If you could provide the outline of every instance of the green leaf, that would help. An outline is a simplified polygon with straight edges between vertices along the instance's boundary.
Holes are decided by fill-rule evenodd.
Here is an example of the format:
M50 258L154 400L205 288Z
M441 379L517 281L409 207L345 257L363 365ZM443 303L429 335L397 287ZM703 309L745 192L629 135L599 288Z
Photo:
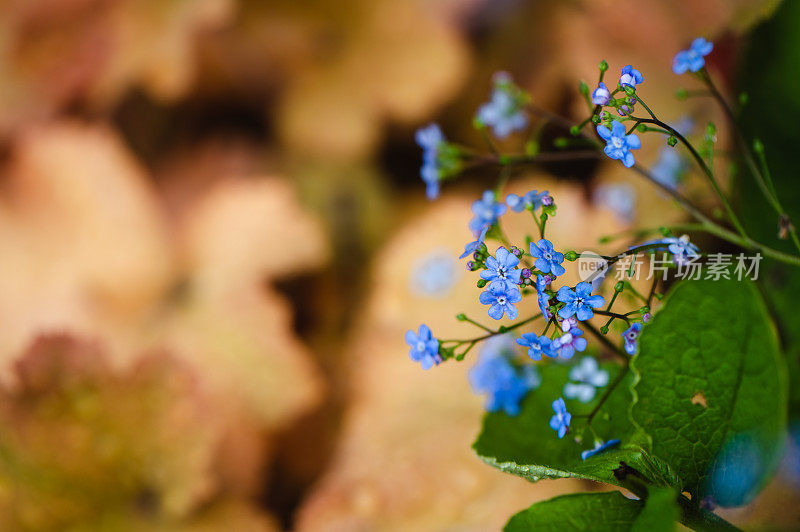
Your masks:
M631 396L629 388L633 376L629 374L610 396L591 423L596 433L601 439L621 439L622 445L582 461L580 455L582 451L593 448L594 437L586 427L585 420L575 416L589 414L606 388L600 389L592 402L585 404L572 400L566 400L568 411L573 414L571 431L561 440L548 425L553 412L551 403L560 396L567 380L570 367L550 362L539 366L543 384L524 399L520 415L511 417L502 412L485 414L482 430L473 446L480 458L492 466L535 482L542 479L565 478L580 478L621 485L612 472L624 462L635 468L656 484L667 485L678 481L673 476L648 458L640 446L634 444L634 427L628 418ZM603 364L612 381L620 371L628 371L618 365Z
M696 501L710 494L723 506L744 504L754 496L777 465L786 426L786 371L779 353L775 332L763 302L752 281L720 281L681 282L670 293L663 308L643 330L640 340L640 353L633 360L631 366L637 378L634 388L636 399L631 410L632 417L648 437L652 454L667 462L682 479L682 490L688 490Z
M585 493L560 496L549 500L537 503L513 516L504 528L504 532L527 532L531 531L544 532L584 531L605 532L629 531L644 505L639 501L628 499L618 491L600 493Z
M673 488L663 487L651 487L648 491L648 495L643 509L634 522L631 531L634 532L673 532L676 528L676 524L680 517L680 509L677 502L678 493Z

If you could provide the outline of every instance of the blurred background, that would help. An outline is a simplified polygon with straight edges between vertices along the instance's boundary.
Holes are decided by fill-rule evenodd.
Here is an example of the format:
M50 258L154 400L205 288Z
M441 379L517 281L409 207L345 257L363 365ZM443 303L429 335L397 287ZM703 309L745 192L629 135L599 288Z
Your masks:
M542 498L599 487L577 481L529 483L486 466L470 451L484 404L464 378L471 361L423 371L409 360L402 333L424 321L443 338L464 334L453 318L458 311L482 317L473 280L456 259L468 240L469 205L496 176L473 171L428 203L418 174L422 156L412 137L416 128L438 120L449 139L480 147L480 138L470 127L475 110L488 96L494 71L508 70L540 107L577 120L585 115L577 81L595 82L599 60L608 60L612 77L627 63L644 72L643 96L667 121L682 121L700 137L709 118L719 125L718 149L728 150L724 120L707 99L676 100L674 90L693 83L670 72L672 56L700 34L715 42L708 69L733 101L743 88L751 95L742 116L749 131L764 137L774 174L790 212L800 207L800 188L792 184L794 133L800 110L800 2L765 0L569 0L557 2L512 0L3 0L0 4L0 530L398 530L495 530L513 513ZM549 190L560 206L551 231L565 248L596 249L598 237L636 226L656 226L685 219L680 209L617 163L584 160L520 172L509 191ZM792 461L753 504L725 515L744 526L792 529L800 524L798 440L795 436ZM714 205L698 176L688 173L679 186L700 204ZM781 323L793 367L797 366L800 324ZM637 160L658 165L663 139L648 136ZM800 279L778 270L768 290L800 289ZM739 204L758 226L760 204L748 199ZM567 132L547 125L542 138L553 139ZM761 224L763 238L774 239L774 227ZM726 249L719 242L707 241L703 248ZM792 301L775 296L774 308Z

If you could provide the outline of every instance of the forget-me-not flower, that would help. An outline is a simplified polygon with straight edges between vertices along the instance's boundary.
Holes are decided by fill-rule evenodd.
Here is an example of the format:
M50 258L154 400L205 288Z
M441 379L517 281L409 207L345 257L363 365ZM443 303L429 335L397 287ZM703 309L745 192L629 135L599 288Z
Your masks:
M623 183L600 185L595 191L593 197L596 204L608 208L619 218L623 221L629 223L633 221L635 217L636 193L632 186Z
M506 204L515 212L521 212L526 209L536 210L542 206L543 199L549 195L548 191L537 192L535 189L526 193L523 197L516 194L508 194L506 198Z
M524 130L528 124L528 119L523 108L524 100L521 96L519 89L514 86L510 75L504 72L500 72L494 75L494 86L489 103L484 104L479 108L476 117L479 122L492 128L495 136L501 139L506 138L511 132Z
M546 336L538 336L534 333L524 333L517 341L517 343L522 346L527 347L527 355L532 359L536 361L541 360L543 354L551 358L555 358L557 355L551 348L552 340Z
M495 194L490 190L483 192L482 199L474 201L471 208L474 216L469 223L469 228L473 233L477 237L497 221L498 218L506 213L506 204L495 202Z
M673 254L673 262L679 266L687 263L695 258L699 257L699 248L690 242L688 235L683 235L679 238L667 238L663 241L668 244L668 251Z
M586 357L581 360L579 365L575 366L570 370L569 377L570 382L564 385L564 396L573 399L578 399L580 402L587 403L593 399L597 388L608 385L609 376L607 371L601 369L594 358L590 357Z
M537 242L531 242L530 247L530 255L535 258L534 266L543 273L551 273L556 277L565 273L565 269L561 264L564 260L564 254L555 251L551 242L546 239L541 239Z
M464 251L459 257L460 260L468 256L473 255L477 251L484 247L484 242L486 234L488 231L488 226L484 228L484 229L475 241L466 244Z
M474 392L480 394L484 392L487 396L485 409L490 412L502 410L512 417L519 414L521 401L530 390L534 389L540 385L541 379L535 366L528 364L519 368L515 367L508 358L513 354L513 346L508 335L490 339L481 352L478 362L468 373L469 381Z
M437 298L446 296L450 291L458 279L457 268L457 263L454 257L443 250L436 250L418 259L413 268L410 278L410 287L412 292L421 296Z
M581 459L584 461L593 456L609 449L613 448L617 446L621 443L619 439L612 439L603 443L599 442L599 441L595 443L595 448L581 452Z
M430 329L426 324L420 325L417 334L412 330L407 331L405 335L405 340L410 347L410 357L413 361L421 363L422 369L426 370L430 369L433 365L437 365L443 361L438 352L439 346L439 341L433 337Z
M432 123L427 126L417 130L415 136L416 143L423 149L423 165L420 172L422 178L426 185L426 194L429 199L434 199L438 197L440 189L440 182L441 172L439 156L441 146L446 142L439 125Z
M513 287L521 281L522 270L517 267L519 260L515 255L503 247L499 247L495 253L495 257L489 256L485 262L487 269L483 270L480 275L483 279L490 281L489 287L498 284L504 285L509 284Z
M549 274L544 274L542 275L538 275L536 281L536 285L538 304L543 316L548 320L552 318L552 313L549 308L549 302L552 296L545 291L547 287L554 278Z
M643 326L641 322L635 322L623 333L624 345L625 351L630 355L636 354L638 347L638 338Z
M650 173L655 180L670 189L674 190L678 187L681 177L686 170L688 165L686 159L675 149L668 147L663 147L660 153L659 158L651 168Z
M550 423L550 427L557 432L559 438L563 438L569 427L571 419L571 415L567 410L563 398L559 398L552 403L552 407L555 413L551 418Z
M508 318L514 320L517 316L517 310L514 304L521 301L521 294L519 289L508 284L493 284L480 294L479 299L480 303L491 306L488 311L488 315L494 319L499 320L506 314Z
M559 354L558 355L565 359L569 359L573 356L575 352L583 352L587 346L587 340L582 337L583 331L573 325L571 328L565 319L563 330L567 331L560 337L555 339L550 347Z
M703 68L705 64L704 57L710 53L713 48L713 44L701 36L693 40L689 49L680 51L676 54L673 60L672 70L676 74L682 74L688 71L692 72L696 72Z
M557 293L557 300L567 304L558 311L558 315L563 318L568 318L574 315L580 322L593 318L593 308L598 308L603 306L605 302L604 296L598 295L591 296L592 288L592 284L585 282L581 282L576 285L574 290L566 286L561 287Z
M631 87L635 89L637 85L643 83L643 76L638 70L633 68L632 65L626 65L621 72L619 83L623 86L627 86Z
M591 100L592 104L597 105L607 105L610 100L611 94L605 83L601 81L596 89L592 92L591 96Z
M621 122L614 120L611 129L603 125L598 125L596 129L598 134L607 143L604 152L609 158L622 161L625 167L630 167L634 165L635 161L634 157L630 150L639 149L642 143L636 134L631 134L627 135L625 127Z

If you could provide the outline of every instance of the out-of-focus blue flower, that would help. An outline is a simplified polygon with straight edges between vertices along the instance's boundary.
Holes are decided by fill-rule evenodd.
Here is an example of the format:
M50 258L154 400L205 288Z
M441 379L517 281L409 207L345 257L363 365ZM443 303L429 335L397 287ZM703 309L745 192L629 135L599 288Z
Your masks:
M686 159L676 150L670 147L664 147L661 151L658 159L649 171L654 179L666 187L673 190L677 189L681 177L685 172L688 166Z
M635 219L636 192L629 184L615 184L601 185L595 190L594 197L595 204L610 209L618 218L627 223L631 222Z
M609 158L622 161L625 167L632 167L635 163L635 159L630 150L640 149L641 145L640 139L634 134L626 135L625 125L618 121L613 121L611 129L603 125L598 125L596 129L598 134L607 142L604 152Z
M683 235L679 238L667 238L663 241L668 244L668 251L673 254L673 262L677 265L682 265L699 256L698 252L699 248L690 242L688 235Z
M566 327L562 327L568 330L560 337L555 339L551 345L552 349L556 351L562 358L569 359L573 356L575 352L583 352L587 346L587 340L582 337L583 333L578 327L571 327L567 329L569 326L565 320Z
M552 407L555 413L551 418L550 423L550 427L557 432L559 438L563 438L569 427L571 419L571 415L567 410L563 398L559 398L552 403Z
M506 198L506 204L515 212L521 212L526 209L534 210L534 211L541 207L543 199L549 195L548 191L537 192L535 189L522 196L515 194L508 194Z
M416 334L413 330L406 331L405 340L410 347L410 357L413 361L421 363L422 369L426 370L430 369L433 365L437 365L443 360L438 352L439 342L432 334L430 329L426 324L421 324Z
M710 494L714 502L720 506L727 507L741 506L751 501L759 491L764 469L771 458L764 455L765 450L759 445L757 438L745 433L733 435L723 446L719 454L715 459L706 478L706 485L704 490Z
M595 105L607 105L610 100L610 92L604 82L599 82L598 86L592 93L591 98L591 102Z
M410 278L410 287L412 292L421 296L437 298L446 296L450 291L458 279L456 260L448 253L442 250L437 250L419 258L413 267Z
M641 322L635 322L623 333L624 345L625 350L630 356L635 355L638 349L638 338L643 326Z
M560 288L556 296L559 301L567 304L559 310L558 315L563 318L568 318L574 315L580 322L593 318L593 308L598 308L603 306L605 302L604 296L598 295L591 296L592 289L592 285L586 282L581 282L576 285L574 290L566 286Z
M705 64L704 57L710 53L713 48L713 44L702 37L697 37L691 44L689 49L680 51L676 54L673 60L672 70L676 74L682 74L688 71L696 72L703 68Z
M621 72L619 83L623 86L629 86L635 89L637 85L643 83L643 76L638 70L633 68L632 65L626 65Z
M479 108L476 117L479 122L492 128L495 136L501 139L506 138L511 132L524 130L528 124L528 119L523 107L525 102L520 90L514 85L510 75L504 72L497 72L494 77L494 87L489 102L484 104Z
M483 194L481 199L473 202L471 209L474 215L469 224L469 228L473 233L477 237L497 221L498 218L506 213L506 205L495 201L495 193L487 189Z
M557 355L551 348L551 339L546 336L538 336L534 333L524 333L517 341L517 343L522 346L527 347L527 355L532 359L536 361L541 360L543 354L554 359Z
M800 488L800 423L795 422L790 427L788 433L788 448L783 458L781 466L779 470L784 478L785 478L795 487Z
M426 185L426 193L428 198L432 200L438 197L440 189L440 179L441 175L440 160L439 156L441 147L445 144L445 138L438 124L432 123L422 128L418 129L415 135L415 139L417 143L423 150L423 165L420 172L422 178Z
M519 289L510 285L504 284L493 284L480 294L479 299L480 303L491 306L488 311L489 316L496 320L501 319L505 313L511 321L517 318L517 308L513 305L521 300L521 294Z
M487 341L481 352L478 362L468 373L468 377L474 392L478 394L484 393L487 395L486 410L490 412L502 410L512 417L520 413L520 403L527 393L540 385L541 379L535 367L529 364L518 368L513 365L510 359L513 355L513 346L509 335L497 336Z
M496 285L510 285L512 288L520 282L522 271L517 267L519 260L516 256L503 247L499 247L496 252L494 257L490 256L486 259L486 265L487 269L482 271L480 275L483 279L490 281L489 287Z
M552 313L549 308L549 302L552 296L552 295L545 292L548 286L553 279L553 275L548 274L537 275L536 285L538 304L543 316L548 320L552 318Z
M612 439L603 443L599 442L599 441L595 443L595 447L592 449L583 451L581 454L581 459L584 461L593 456L615 447L620 444L620 440L616 439Z
M594 358L590 357L584 357L579 365L575 366L570 370L569 377L570 382L566 383L564 389L564 396L573 399L577 399L583 403L588 403L594 398L597 388L608 385L609 376L607 371L601 369Z
M564 260L564 254L555 251L551 242L546 239L540 239L537 243L531 242L530 247L530 255L535 258L534 266L542 273L551 273L556 277L565 273L565 270L561 264Z

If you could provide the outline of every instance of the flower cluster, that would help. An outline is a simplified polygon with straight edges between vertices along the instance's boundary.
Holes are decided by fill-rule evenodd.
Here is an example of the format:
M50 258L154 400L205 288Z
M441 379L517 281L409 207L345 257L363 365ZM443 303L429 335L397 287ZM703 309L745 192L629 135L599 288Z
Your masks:
M516 320L522 298L535 294L539 315L493 329L461 314L456 317L484 330L479 336L464 340L437 340L426 325L406 333L410 357L426 370L449 359L462 360L477 343L487 341L469 375L469 380L474 392L487 395L486 411L501 411L512 416L520 413L523 399L542 382L536 366L532 363L554 358L566 362L589 348L584 330L599 336L607 334L614 319L626 322L628 327L617 340L619 356L636 355L643 323L650 319L650 304L656 285L646 300L628 282L627 286L645 305L624 315L611 310L618 296L626 287L622 280L614 286L614 296L606 308L606 298L599 294L604 275L572 285L557 282L566 272L565 263L578 260L577 252L564 250L545 236L548 219L556 214L555 200L548 191L531 190L524 194L508 193L502 201L502 177L496 189L485 191L471 206L472 216L468 224L473 240L466 244L460 258L467 259L466 270L477 273L478 301L487 307L487 315L494 320ZM492 151L488 156L447 142L439 127L433 124L417 131L417 141L423 150L422 176L430 198L437 197L442 180L460 171L462 158L471 166L485 164L508 166L539 152L538 140L533 138L525 147L525 155L502 156L484 131L489 127L494 137L502 139L528 128L529 116L525 113L529 98L505 72L495 75L490 99L477 110L474 122ZM656 119L636 90L644 81L644 75L631 65L624 66L614 87L608 86L602 79L609 66L602 61L598 85L591 93L584 83L581 90L592 110L591 116L570 131L577 136L585 124L592 122L599 137L605 141L604 154L630 168L636 163L634 152L643 146L635 131L649 132L648 124L665 125L659 132L669 134L668 144L671 148L678 133ZM598 402L593 413L611 392L611 387L597 399L599 388L618 386L620 379L609 385L609 372L591 356L584 356L570 368L560 396L552 402L553 413L549 425L562 439L570 429L573 417L564 398L579 403ZM635 258L640 249L669 252L678 267L698 256L698 249L684 236L677 238L667 231L662 239L641 244L607 260L621 261L628 256ZM635 199L632 187L618 184L597 188L595 200L609 207L627 222L633 218ZM531 214L539 234L537 239L527 237L525 248L510 243L503 230L503 219L509 212ZM685 162L668 149L654 167L655 179L674 189ZM691 49L676 55L676 68L698 72L711 45L703 40L696 40ZM595 436L594 447L580 453L583 461L620 444L617 439L602 441ZM608 320L599 330L588 322L599 314ZM633 116L636 104L640 104L652 118ZM539 329L520 329L539 318L544 322ZM575 419L586 419L589 426L594 415L579 414ZM524 349L527 357L514 355L518 345ZM490 249L487 241L498 241L499 245Z

